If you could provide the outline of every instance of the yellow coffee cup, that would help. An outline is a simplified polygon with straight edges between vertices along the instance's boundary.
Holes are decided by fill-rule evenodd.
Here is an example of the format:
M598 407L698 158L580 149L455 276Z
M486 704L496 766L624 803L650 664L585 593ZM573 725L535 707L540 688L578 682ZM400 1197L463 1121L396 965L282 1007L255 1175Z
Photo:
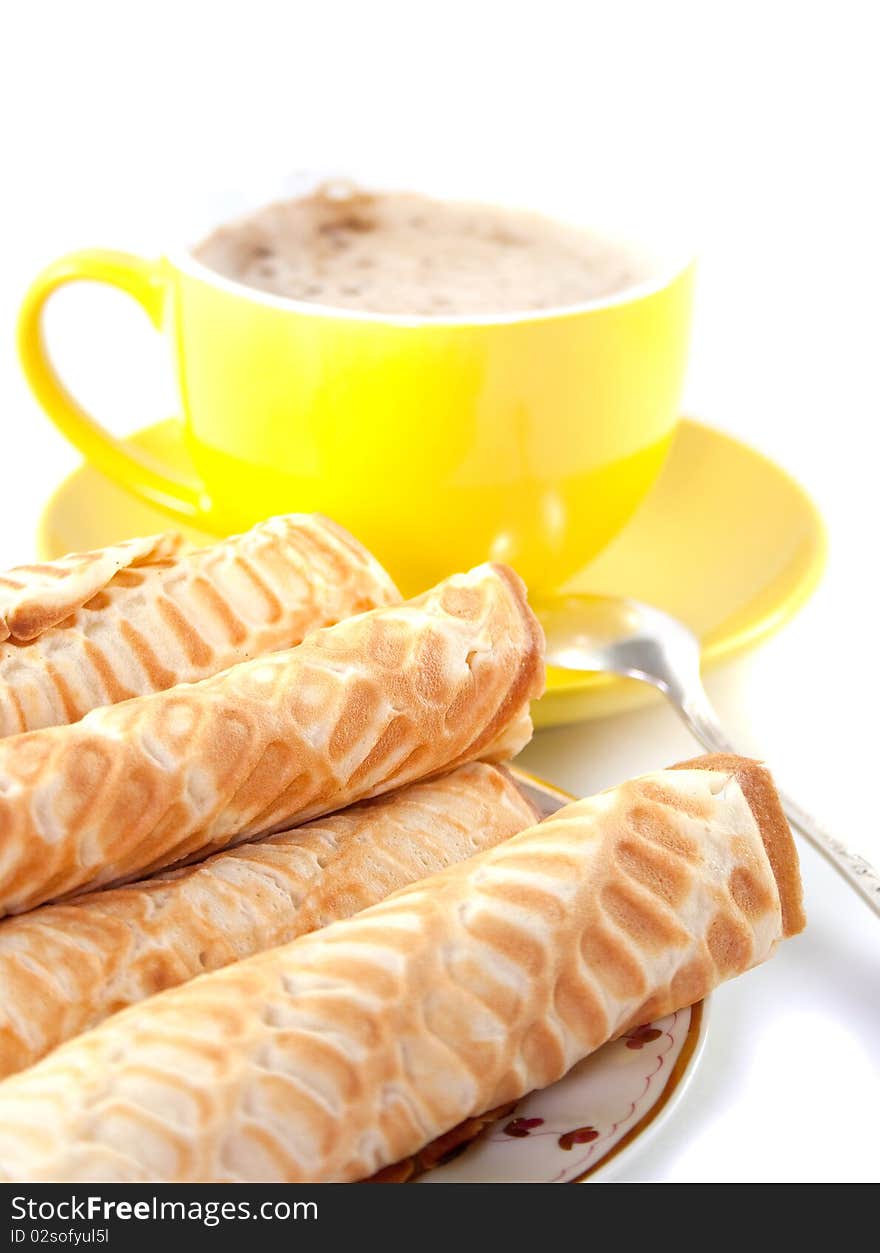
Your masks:
M33 282L20 312L19 345L24 371L40 403L62 432L98 469L139 495L203 529L229 534L273 513L317 510L336 518L371 548L409 594L488 557L514 564L534 591L549 592L582 567L622 528L658 474L676 425L688 343L694 266L687 255L658 258L646 281L603 299L556 310L494 316L406 317L330 309L260 292L209 271L186 249L155 260L104 250L79 251L54 262ZM40 323L46 302L59 287L80 280L105 282L133 296L170 340L180 391L181 421L198 480L191 480L107 432L71 397L47 353Z

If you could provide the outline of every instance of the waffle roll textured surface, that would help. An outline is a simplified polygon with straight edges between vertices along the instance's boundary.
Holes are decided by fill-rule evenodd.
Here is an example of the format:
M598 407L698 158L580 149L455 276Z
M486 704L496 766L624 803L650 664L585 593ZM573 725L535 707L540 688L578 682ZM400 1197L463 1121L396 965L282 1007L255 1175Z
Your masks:
M633 781L594 798L573 803L542 823L440 874L413 884L354 917L189 983L122 1012L0 1085L0 1177L14 1181L193 1182L355 1181L407 1157L463 1121L554 1082L585 1056L629 1028L703 998L719 983L769 958L780 940L804 926L797 855L770 778L762 766L744 759L710 757Z
M378 902L393 891L492 846L536 822L536 811L503 768L472 762L434 780L417 783L288 832L220 853L202 863L122 888L96 892L62 905L49 905L0 923L0 1078L25 1068L61 1043L96 1025L110 1014L203 973L279 945Z
M53 562L24 565L0 574L0 643L12 638L21 643L32 641L69 617L109 584L118 573L125 569L147 566L172 560L181 548L181 538L175 531L126 541L87 553L72 553Z
M518 577L505 567L485 565L447 580L414 601L361 614L309 635L300 646L243 663L209 679L92 711L76 724L45 729L0 740L0 913L17 913L83 889L138 877L249 838L270 834L474 759L501 761L515 754L530 737L529 702L544 690L543 638Z
M289 515L268 520L249 531L203 549L180 552L180 537L174 534L124 542L105 549L0 574L0 736L75 722L90 710L186 682L196 682L244 660L298 644L309 631L376 607L397 603L401 598L388 575L369 553L342 528L319 515Z

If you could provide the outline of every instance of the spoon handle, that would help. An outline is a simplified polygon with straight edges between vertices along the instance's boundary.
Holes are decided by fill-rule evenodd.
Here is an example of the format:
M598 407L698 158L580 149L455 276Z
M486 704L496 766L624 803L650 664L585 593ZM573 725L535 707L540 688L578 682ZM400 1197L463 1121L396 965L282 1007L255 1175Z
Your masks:
M865 858L847 847L827 830L801 806L783 791L778 790L782 806L790 825L802 834L875 912L880 917L880 874ZM680 701L674 701L683 720L697 740L709 752L733 753L737 751L725 735L705 691L690 692Z

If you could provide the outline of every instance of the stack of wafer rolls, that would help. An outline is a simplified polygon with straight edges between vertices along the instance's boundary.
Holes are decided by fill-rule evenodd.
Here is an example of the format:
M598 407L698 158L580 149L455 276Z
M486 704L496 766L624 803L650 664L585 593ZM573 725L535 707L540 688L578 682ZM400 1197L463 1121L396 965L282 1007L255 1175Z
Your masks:
M0 924L0 1078L32 1064L55 1046L92 1027L112 1013L199 975L291 940L372 905L399 888L492 846L536 822L537 811L503 768L473 762L435 780L417 783L291 831L214 855L202 863L121 888L91 893L62 905L48 905Z
M394 583L373 557L341 527L318 515L291 515L271 519L248 532L200 550L182 552L180 537L174 533L125 542L90 553L72 555L57 562L19 567L0 576L0 737L76 721L92 709L213 675L243 660L298 644L308 632L370 609L400 602Z
M530 737L529 703L543 688L543 638L518 577L506 567L487 565L449 579L416 600L362 614L310 635L298 647L244 662L206 680L94 710L74 725L47 728L0 740L0 913L15 913L80 890L140 876L251 837L269 834L474 759L500 761L516 753Z
M549 819L344 921L186 984L114 1016L0 1085L0 1177L21 1182L46 1180L124 1182L354 1181L371 1175L468 1119L555 1081L579 1060L629 1028L702 998L721 982L769 958L781 939L799 931L804 923L796 852L770 777L760 764L733 757L707 757L635 780L593 799L573 803Z

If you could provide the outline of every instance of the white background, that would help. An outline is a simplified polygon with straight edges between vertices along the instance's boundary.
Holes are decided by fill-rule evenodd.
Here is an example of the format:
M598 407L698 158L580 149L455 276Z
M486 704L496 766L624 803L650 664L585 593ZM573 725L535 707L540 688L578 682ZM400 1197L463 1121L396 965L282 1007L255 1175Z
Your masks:
M733 734L768 757L790 786L848 841L880 863L877 598L880 231L876 7L870 3L647 4L535 3L198 3L53 4L32 0L7 11L0 57L3 177L0 228L0 565L28 559L41 502L77 458L39 413L20 380L12 342L16 306L29 278L59 251L94 243L157 250L236 187L256 188L300 166L407 170L415 183L454 170L458 182L496 168L535 180L569 178L573 195L608 185L649 212L673 198L700 223L703 266L686 409L760 447L801 478L825 511L832 554L824 585L796 622L752 657L710 677L709 688ZM716 994L709 1048L689 1091L660 1136L617 1172L622 1179L876 1179L880 1174L876 1129L880 1120L880 926L808 849L803 856L810 929L766 966ZM55 332L61 362L101 416L121 432L172 411L163 352L138 313L119 296L60 297ZM693 746L665 708L541 734L525 763L574 791L588 792L692 752Z

